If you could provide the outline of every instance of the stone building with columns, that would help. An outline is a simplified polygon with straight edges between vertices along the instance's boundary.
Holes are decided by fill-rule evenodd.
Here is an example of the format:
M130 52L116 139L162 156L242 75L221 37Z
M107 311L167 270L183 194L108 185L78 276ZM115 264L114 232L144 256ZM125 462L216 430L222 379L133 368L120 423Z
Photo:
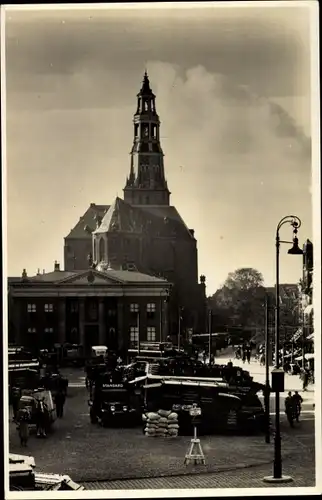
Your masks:
M170 284L164 279L143 274L135 271L121 270L112 270L100 271L88 266L87 270L61 271L59 265L55 263L54 271L29 277L25 271L21 278L8 278L9 313L10 319L9 338L14 339L15 343L30 348L50 348L56 343L74 343L82 345L87 353L93 345L106 345L109 349L125 353L130 348L136 348L138 342L160 342L165 340L167 335L167 300Z

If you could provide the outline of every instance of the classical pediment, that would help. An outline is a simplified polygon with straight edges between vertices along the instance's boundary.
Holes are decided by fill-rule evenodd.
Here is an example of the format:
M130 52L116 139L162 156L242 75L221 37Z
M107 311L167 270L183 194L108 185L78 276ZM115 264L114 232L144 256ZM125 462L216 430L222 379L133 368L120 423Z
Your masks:
M111 277L102 272L90 269L90 270L84 272L80 272L80 273L71 277L66 278L56 283L59 284L69 285L71 284L76 286L80 285L115 285L120 284L123 282L117 278Z

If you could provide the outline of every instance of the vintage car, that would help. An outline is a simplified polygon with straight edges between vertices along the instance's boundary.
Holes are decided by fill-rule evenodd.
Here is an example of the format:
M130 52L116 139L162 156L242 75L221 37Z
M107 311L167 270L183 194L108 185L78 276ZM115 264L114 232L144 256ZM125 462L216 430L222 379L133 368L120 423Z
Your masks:
M96 382L94 389L92 398L89 402L90 410L90 417L91 423L99 423L104 426L111 425L115 423L122 423L135 425L141 423L142 408L140 395L138 395L134 388L127 383L113 377L109 372L100 376Z
M56 412L56 408L52 396L51 391L40 389L30 391L23 391L25 394L22 395L19 402L19 408L26 408L30 411L31 419L30 423L32 426L36 425L37 400L41 400L43 397L49 414L49 427L53 424L57 417Z

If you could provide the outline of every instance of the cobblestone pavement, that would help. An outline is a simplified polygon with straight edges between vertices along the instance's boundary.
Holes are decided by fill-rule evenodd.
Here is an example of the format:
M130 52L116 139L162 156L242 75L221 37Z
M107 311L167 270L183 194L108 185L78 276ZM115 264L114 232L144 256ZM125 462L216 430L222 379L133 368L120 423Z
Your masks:
M201 467L186 467L183 462L190 442L190 437L180 436L176 439L162 438L150 438L143 436L141 428L103 428L90 424L87 404L88 396L85 388L70 387L66 403L64 419L55 421L53 432L46 440L38 439L33 435L29 439L27 450L22 450L35 457L37 471L68 474L76 481L117 480L115 479L167 476L199 472ZM242 466L256 465L271 462L273 458L273 442L269 445L265 444L263 435L245 436L221 436L214 435L201 437L207 464L205 469L209 472L231 469ZM294 429L289 429L283 414L281 423L283 458L293 456L295 460L314 460L314 425L313 414L305 419ZM15 425L10 421L9 428L10 453L22 453Z
M274 485L268 484L263 481L263 477L272 475L272 465L263 465L222 472L184 476L168 477L158 477L142 479L137 479L82 483L86 490L126 490L149 489L207 489L212 488L216 489L233 488L249 488L304 487L315 487L315 483L314 462L306 462L300 465L287 461L283 466L283 475L290 475L293 479L293 483Z

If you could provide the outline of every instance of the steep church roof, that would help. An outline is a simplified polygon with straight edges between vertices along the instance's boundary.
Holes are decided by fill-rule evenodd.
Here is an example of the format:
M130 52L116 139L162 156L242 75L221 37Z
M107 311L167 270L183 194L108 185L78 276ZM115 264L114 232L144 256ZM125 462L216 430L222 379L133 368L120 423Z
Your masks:
M144 233L153 236L160 236L167 237L171 236L186 237L193 237L190 231L185 224L175 208L171 206L134 206L125 202L117 197L106 213L102 220L101 224L94 232L94 234L100 234L110 232L135 233Z
M104 216L99 227L94 231L94 234L110 232L110 231L133 232L137 231L140 232L140 226L136 223L138 223L138 218L134 216L134 211L131 205L125 202L121 199L117 197L108 210Z
M86 238L91 239L91 233L96 229L97 223L97 217L103 218L105 213L109 210L110 205L96 205L95 203L91 203L89 207L83 215L72 229L66 238L71 238L76 239L80 238L82 239Z

